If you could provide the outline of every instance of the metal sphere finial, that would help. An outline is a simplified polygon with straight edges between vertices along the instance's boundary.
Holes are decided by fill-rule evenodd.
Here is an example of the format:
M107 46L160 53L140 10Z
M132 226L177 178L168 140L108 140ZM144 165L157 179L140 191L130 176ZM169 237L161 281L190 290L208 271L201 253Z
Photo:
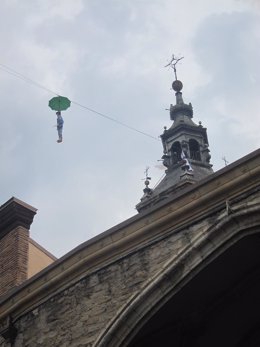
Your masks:
M173 90L177 92L181 91L183 87L183 85L181 81L176 79L177 80L173 81L172 86Z

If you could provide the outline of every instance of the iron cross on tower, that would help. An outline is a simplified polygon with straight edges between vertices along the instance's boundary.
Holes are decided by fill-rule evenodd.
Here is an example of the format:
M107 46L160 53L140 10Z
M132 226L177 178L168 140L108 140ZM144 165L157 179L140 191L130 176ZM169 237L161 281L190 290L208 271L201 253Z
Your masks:
M171 59L170 62L164 67L168 67L168 66L172 68L173 68L175 76L176 81L177 80L177 76L176 65L180 60L184 58L185 57L178 58L173 55L175 54L173 54Z

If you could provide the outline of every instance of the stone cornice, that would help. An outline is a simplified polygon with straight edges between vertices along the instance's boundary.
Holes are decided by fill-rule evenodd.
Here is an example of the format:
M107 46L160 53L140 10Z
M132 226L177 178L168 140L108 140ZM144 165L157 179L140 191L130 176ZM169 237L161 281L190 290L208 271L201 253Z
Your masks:
M29 230L35 214L37 210L33 207L14 197L13 197L0 207L0 239L4 236L10 231L20 226L25 228L25 229Z
M206 143L208 144L207 131L207 129L201 126L193 126L185 123L181 123L166 130L165 131L164 133L160 135L161 139L165 141L166 140L170 137L177 133L179 133L181 128L182 133L189 132L187 133L192 133L196 135L199 134L204 138Z
M260 149L213 174L202 181L167 199L148 211L135 216L82 244L5 296L0 299L0 322L6 319L10 314L15 319L39 305L56 293L68 287L82 278L108 265L122 257L163 237L170 233L178 231L190 224L214 212L225 208L227 199L231 202L249 192L258 189L260 185Z

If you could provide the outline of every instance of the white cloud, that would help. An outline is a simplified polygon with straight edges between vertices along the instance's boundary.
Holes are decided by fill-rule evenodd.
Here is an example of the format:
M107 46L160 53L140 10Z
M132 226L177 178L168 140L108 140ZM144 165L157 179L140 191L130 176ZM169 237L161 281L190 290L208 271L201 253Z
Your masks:
M163 130L163 125L170 126L169 112L164 110L174 101L174 94L171 88L173 73L164 68L172 53L184 55L185 59L178 65L178 75L184 84L183 95L185 101L193 104L195 122L201 120L208 129L212 160L215 169L224 166L223 155L231 162L259 146L258 133L259 121L256 115L259 108L259 19L251 3L233 0L207 1L134 0L82 1L7 1L0 4L2 19L0 25L0 38L3 47L1 63L7 64L26 76L87 106L157 137ZM141 135L73 104L64 114L64 142L61 146L56 143L55 115L48 107L48 101L53 95L21 80L1 70L0 79L1 92L0 101L4 111L0 131L0 159L5 169L0 172L2 204L13 194L39 209L32 227L32 237L56 255L60 255L92 236L136 213L135 206L142 196L144 168L151 166L152 187L163 173L155 167L162 154L162 147L160 142Z
M85 7L82 0L47 0L43 1L41 0L31 2L27 2L27 6L25 6L29 12L26 21L26 23L30 29L35 29L35 27L40 26L45 22L49 22L53 20L58 21L58 25L60 20L67 21L72 21L76 20L79 15L81 14ZM22 5L19 1L17 6Z

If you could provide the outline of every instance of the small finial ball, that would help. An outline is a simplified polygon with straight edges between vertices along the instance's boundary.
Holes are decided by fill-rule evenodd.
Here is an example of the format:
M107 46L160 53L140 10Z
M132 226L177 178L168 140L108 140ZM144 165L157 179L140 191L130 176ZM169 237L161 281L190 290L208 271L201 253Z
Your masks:
M183 86L182 82L179 80L175 80L172 84L173 91L174 90L177 92L181 91L183 87Z

